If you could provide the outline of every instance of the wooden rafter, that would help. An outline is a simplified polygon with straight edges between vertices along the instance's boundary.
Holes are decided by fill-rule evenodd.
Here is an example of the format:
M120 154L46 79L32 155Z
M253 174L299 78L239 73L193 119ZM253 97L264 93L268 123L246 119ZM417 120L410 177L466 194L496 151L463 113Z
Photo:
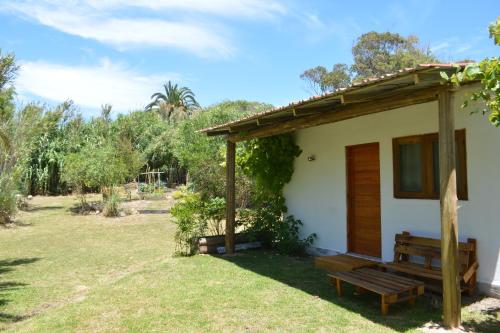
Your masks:
M298 118L292 119L288 121L262 127L242 133L236 133L229 135L229 140L236 142L257 138L270 136L289 132L301 129L344 120L406 106L437 100L437 89L440 87L432 87L413 92L409 92L390 98L376 99L366 102L362 102L354 104L341 106L329 111Z

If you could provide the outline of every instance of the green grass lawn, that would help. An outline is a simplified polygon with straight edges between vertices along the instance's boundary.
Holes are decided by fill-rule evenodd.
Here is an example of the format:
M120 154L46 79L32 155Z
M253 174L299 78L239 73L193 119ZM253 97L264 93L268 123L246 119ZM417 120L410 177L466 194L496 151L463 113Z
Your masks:
M166 201L152 201L147 204L148 213L118 218L73 215L69 209L76 201L72 197L37 198L30 202L32 209L20 215L18 227L0 229L0 329L9 332L202 332L280 331L295 332L358 332L416 331L426 323L439 321L441 311L434 309L426 298L419 299L414 307L404 304L392 306L388 317L380 317L379 298L368 293L356 297L348 287L344 298L338 299L324 272L314 269L311 258L299 259L282 256L266 251L250 251L232 257L216 256L172 257L176 246L173 241L174 225L164 210L168 208ZM464 308L463 315L465 322L480 331L499 331L500 310L471 312Z

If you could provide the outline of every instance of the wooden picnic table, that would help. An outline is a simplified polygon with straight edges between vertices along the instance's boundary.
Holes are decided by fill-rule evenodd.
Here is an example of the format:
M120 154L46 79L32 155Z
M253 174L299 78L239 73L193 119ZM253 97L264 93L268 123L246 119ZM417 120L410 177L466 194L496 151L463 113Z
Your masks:
M328 274L332 281L336 285L337 293L340 298L343 294L342 282L347 282L357 287L358 293L367 290L381 295L381 311L382 315L387 315L390 304L407 301L413 305L417 296L424 294L424 282L403 277L390 273L380 271L375 269L367 268L362 268L352 271L336 272Z

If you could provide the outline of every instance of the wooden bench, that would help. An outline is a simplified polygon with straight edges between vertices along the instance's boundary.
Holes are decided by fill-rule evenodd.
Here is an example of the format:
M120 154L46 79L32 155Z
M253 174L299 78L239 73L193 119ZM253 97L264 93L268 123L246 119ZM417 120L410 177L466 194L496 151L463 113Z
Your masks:
M441 241L437 239L413 236L408 232L404 232L395 236L394 255L394 262L381 264L381 267L403 273L422 278L438 281L442 281L442 274L440 265L441 251ZM467 290L470 295L474 294L476 287L476 278L477 268L479 267L476 256L476 239L468 239L467 242L460 242L458 247L459 251L459 273L462 281L461 286L462 292ZM431 285L427 285L427 288L432 289Z
M315 267L327 270L328 272L349 271L356 269L367 267L378 267L379 262L374 261L361 258L346 254L340 254L332 256L318 256L314 258Z
M367 290L381 295L381 311L382 315L386 315L389 309L389 305L394 303L407 301L411 304L414 304L416 297L424 293L424 282L411 279L369 268L363 268L352 271L338 272L329 274L332 281L336 286L338 296L341 297L343 295L342 282L347 282L357 287L358 293Z

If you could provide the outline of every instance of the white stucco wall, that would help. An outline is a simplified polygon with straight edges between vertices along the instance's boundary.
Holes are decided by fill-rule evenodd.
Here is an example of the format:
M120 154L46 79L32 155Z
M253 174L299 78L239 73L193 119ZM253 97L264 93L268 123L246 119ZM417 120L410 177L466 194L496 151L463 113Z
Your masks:
M294 176L284 189L289 212L304 222L303 236L315 232L319 236L313 246L333 251L343 252L347 251L346 185L345 146L375 142L380 143L382 258L385 262L393 259L394 234L406 230L418 235L440 238L439 200L394 199L393 191L392 139L397 137L438 132L438 102L427 103L306 129L297 132L297 143L304 152L296 159ZM469 201L459 201L459 239L476 238L480 265L478 281L489 285L500 286L500 204L500 151L498 147L500 140L500 130L490 125L485 117L460 110L460 104L467 91L463 90L455 94L456 129L466 128L468 185ZM312 154L317 158L312 163L306 159Z

